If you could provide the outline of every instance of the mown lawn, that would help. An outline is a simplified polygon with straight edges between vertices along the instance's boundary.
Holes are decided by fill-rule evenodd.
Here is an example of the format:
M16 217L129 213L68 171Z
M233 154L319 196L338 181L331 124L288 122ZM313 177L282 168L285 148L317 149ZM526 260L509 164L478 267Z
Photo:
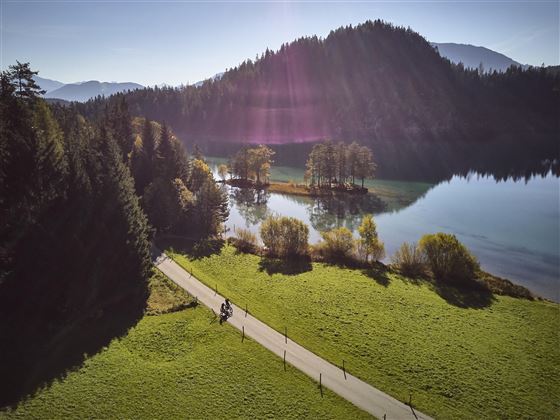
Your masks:
M548 302L533 301L497 296L490 301L460 307L444 299L428 285L410 281L395 274L375 275L356 270L315 263L304 272L293 275L269 272L284 270L281 266L263 265L259 256L239 254L230 246L226 246L219 255L192 260L177 254L173 257L211 287L217 285L220 292L242 307L246 304L252 314L280 331L287 327L289 337L337 365L344 360L349 371L403 401L408 401L410 393L415 407L440 418L533 418L548 419L557 418L560 411L560 386L559 305Z
M123 338L113 340L107 348L87 360L81 368L68 374L64 380L55 383L20 404L15 410L0 412L0 417L15 418L135 418L166 418L209 418L368 418L367 414L327 390L322 397L316 383L305 375L290 367L284 372L281 360L258 344L246 338L242 344L239 332L226 324L220 326L206 308L199 306L157 316L146 316ZM151 283L152 295L151 306L154 311L165 311L186 303L183 295L175 295L173 287L157 274Z

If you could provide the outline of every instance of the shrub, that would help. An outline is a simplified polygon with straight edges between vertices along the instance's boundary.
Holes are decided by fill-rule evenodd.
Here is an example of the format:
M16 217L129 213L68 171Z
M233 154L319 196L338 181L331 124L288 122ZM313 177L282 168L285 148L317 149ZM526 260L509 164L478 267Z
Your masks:
M419 247L436 279L440 281L444 281L452 283L464 284L474 281L480 268L476 259L462 243L453 235L442 233L424 235L419 242Z
M341 260L350 259L355 249L355 243L351 231L343 226L326 232L321 232L321 234L323 241L317 245L317 249L320 255L324 257L327 260Z
M401 246L392 257L391 262L403 275L411 277L419 277L425 274L425 257L415 243L410 244L405 242Z
M258 250L257 236L248 229L240 228L235 228L234 233L234 237L231 238L234 246L240 251L246 253L254 253Z
M506 279L481 271L479 274L479 279L491 292L495 294L509 296L517 298L523 298L531 300L535 300L535 296L527 288L513 283Z
M369 262L370 255L373 261L377 261L385 257L385 251L383 242L379 239L375 222L372 215L365 215L359 228L360 240L360 249L366 263Z
M303 256L308 254L308 243L309 229L303 222L297 219L290 217L269 216L261 225L260 232L263 243L267 247L269 254L280 257L295 256Z

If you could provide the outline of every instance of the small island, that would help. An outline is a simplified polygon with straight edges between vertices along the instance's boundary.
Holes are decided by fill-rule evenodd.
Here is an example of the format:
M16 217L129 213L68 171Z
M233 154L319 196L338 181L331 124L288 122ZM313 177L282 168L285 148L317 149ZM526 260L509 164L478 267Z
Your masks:
M238 151L234 156L230 157L228 164L222 164L218 166L218 173L223 183L240 188L266 189L271 192L307 196L327 196L335 194L367 194L369 189L363 185L366 178L373 178L375 173L376 165L373 159L373 152L369 147L360 145L355 142L350 144L340 143L335 145L332 141L325 141L314 146L307 160L303 183L287 182L270 182L270 170L275 152L269 147L265 145L259 145L252 148L247 146ZM356 179L361 180L361 185L356 184Z

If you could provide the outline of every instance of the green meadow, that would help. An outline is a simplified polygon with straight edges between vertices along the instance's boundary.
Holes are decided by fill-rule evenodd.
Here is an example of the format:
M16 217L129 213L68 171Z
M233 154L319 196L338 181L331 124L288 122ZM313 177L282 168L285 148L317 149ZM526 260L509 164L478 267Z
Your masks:
M0 418L43 418L47 419L68 418L195 418L323 418L327 419L368 418L367 414L328 390L324 390L322 398L316 382L290 366L284 371L282 360L247 337L242 344L239 332L226 324L220 326L209 309L193 305L189 298L161 274L157 273L151 280L151 294L147 315L122 338L115 339L102 351L86 360L81 367L20 403L15 409L0 412Z
M240 254L232 246L226 246L217 254L200 258L174 254L176 260L201 280L242 307L246 305L253 315L280 331L286 327L290 338L339 366L344 359L348 371L401 400L407 402L411 396L413 405L423 411L439 418L457 419L488 418L556 418L560 410L560 386L559 305L545 301L532 301L500 296L462 296L450 290L437 290L430 284L414 281L390 272L342 268L319 263L289 269L286 264L267 260L255 255Z

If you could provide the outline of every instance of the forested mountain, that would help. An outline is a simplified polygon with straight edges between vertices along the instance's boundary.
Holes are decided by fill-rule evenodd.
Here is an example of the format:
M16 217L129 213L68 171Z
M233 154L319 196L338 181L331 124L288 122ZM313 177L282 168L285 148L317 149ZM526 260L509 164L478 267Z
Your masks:
M121 83L113 82L88 81L80 83L65 84L54 90L50 90L45 94L45 98L52 98L61 99L69 101L76 101L83 102L101 95L102 96L109 96L121 92L125 92L129 90L141 89L143 86L139 84L130 82L125 82Z
M201 87L161 88L142 89L126 94L131 113L158 120L165 119L179 136L190 143L198 143L210 153L223 151L229 143L254 142L273 144L287 144L313 142L328 138L338 142L357 140L372 147L377 154L380 174L403 177L430 172L444 172L466 160L463 156L481 148L488 149L487 157L493 161L505 152L523 160L534 155L538 161L558 155L557 138L559 103L558 77L540 69L511 68L503 73L480 74L441 57L428 41L413 31L378 21L370 21L355 27L343 27L331 32L325 39L306 37L282 46L278 52L267 51L255 62L248 60L216 80L208 80ZM82 112L88 115L99 114L105 105L103 100L95 100L84 105ZM288 152L289 160L297 160L302 153Z
M525 68L528 67L500 53L484 47L466 44L448 43L431 43L432 46L436 47L441 56L446 58L456 64L462 63L465 67L478 70L481 63L485 72L491 72L494 70L501 72L506 71L509 67L513 66Z

